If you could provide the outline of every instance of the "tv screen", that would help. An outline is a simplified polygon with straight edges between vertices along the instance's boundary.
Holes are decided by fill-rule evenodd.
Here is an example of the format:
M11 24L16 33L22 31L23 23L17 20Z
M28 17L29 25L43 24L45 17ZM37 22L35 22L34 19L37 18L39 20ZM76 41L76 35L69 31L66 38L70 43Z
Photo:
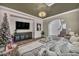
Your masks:
M16 29L29 29L30 28L30 24L26 22L22 22L16 21Z

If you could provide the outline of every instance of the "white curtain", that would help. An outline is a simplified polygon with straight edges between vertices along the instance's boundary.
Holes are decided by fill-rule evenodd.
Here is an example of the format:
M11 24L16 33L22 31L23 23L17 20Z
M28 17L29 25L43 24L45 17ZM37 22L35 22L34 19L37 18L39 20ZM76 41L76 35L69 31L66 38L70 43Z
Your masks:
M49 23L48 28L48 33L49 31L48 35L58 35L62 29L61 26L61 22L58 18L58 20L55 20Z
M63 29L66 29L67 27L67 25L64 21L64 19L62 24L62 20L58 19L54 20L53 21L49 23L48 28L48 35L57 35L61 33L59 32Z

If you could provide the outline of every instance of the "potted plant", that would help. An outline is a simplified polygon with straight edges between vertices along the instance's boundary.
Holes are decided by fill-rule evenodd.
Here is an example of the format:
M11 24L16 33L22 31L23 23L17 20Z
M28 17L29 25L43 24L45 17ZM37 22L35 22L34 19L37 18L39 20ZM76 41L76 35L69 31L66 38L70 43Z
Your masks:
M45 35L44 31L41 32L42 38L44 38L44 33Z

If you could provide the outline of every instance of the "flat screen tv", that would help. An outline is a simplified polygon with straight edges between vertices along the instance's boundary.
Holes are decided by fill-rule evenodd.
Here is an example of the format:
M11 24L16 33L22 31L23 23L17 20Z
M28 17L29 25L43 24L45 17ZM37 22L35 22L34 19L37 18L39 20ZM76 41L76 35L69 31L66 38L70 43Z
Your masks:
M16 29L30 29L30 23L26 22L22 22L16 21Z

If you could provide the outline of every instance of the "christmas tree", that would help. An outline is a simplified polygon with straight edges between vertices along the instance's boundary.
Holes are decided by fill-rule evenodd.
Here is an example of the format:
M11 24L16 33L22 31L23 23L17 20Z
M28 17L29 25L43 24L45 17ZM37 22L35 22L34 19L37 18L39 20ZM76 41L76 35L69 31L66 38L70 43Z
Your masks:
M0 40L1 44L0 45L2 44L5 45L10 41L8 40L12 38L11 37L10 32L9 25L7 17L7 15L8 14L4 13L3 21L1 25L0 32Z

